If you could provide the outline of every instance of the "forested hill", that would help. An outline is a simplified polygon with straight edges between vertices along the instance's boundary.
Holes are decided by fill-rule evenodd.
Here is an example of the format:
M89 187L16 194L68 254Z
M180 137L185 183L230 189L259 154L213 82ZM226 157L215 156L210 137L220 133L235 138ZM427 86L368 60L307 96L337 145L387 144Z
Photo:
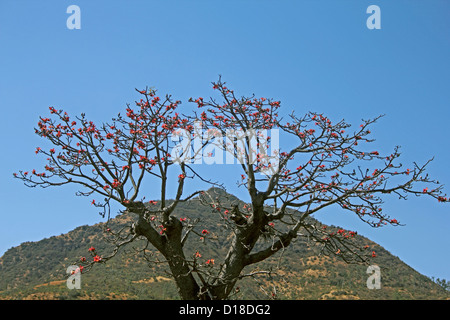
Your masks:
M90 271L81 275L81 289L69 290L66 284L66 268L82 257L89 257L88 249L93 245L100 254L112 253L113 246L105 240L105 223L90 226L81 226L65 234L48 238L35 242L26 242L7 251L0 259L0 299L179 299L173 281L158 256L143 256L141 250L146 244L142 241L131 244L124 248L112 259L106 263L99 263ZM347 264L333 256L318 255L318 248L299 238L284 252L258 265L258 270L272 270L270 277L263 275L245 278L237 284L236 291L229 299L315 299L450 299L449 293L430 279L414 270L383 248L363 236L357 235L356 240L376 251L377 257L373 260L381 269L381 289L367 289L367 266L361 265ZM206 225L211 235L221 235L221 224L211 210L194 199L177 207L176 216L200 220L199 229ZM186 245L186 252L190 253L200 249L204 258L213 258L217 261L224 258L227 247L226 243L219 238L205 242L196 239ZM116 230L133 222L133 217L126 215L120 215L108 222L108 228Z

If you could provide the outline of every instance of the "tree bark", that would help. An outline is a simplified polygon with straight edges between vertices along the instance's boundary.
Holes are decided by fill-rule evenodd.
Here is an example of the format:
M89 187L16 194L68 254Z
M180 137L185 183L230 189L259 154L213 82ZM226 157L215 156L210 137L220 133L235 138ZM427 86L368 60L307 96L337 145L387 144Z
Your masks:
M170 217L169 221L165 226L166 230L164 235L162 236L163 242L163 246L162 253L168 262L169 267L176 283L181 299L186 300L191 300L208 299L206 295L201 293L201 289L194 277L190 268L186 261L182 245L182 233L183 227L180 221L174 217Z
M208 298L206 296L201 294L201 289L197 282L193 276L189 266L186 262L185 256L182 247L181 239L182 231L182 223L173 217L170 217L168 222L164 226L166 229L163 235L160 235L141 215L134 227L135 233L146 237L147 239L166 259L177 286L178 292L182 300L196 300Z
M211 289L212 297L214 299L226 299L230 293L244 268L249 262L248 256L254 247L260 236L265 223L263 216L262 217L259 212L253 215L253 219L250 219L247 224L237 227L231 246L229 250L222 269L219 275L219 280L216 281Z

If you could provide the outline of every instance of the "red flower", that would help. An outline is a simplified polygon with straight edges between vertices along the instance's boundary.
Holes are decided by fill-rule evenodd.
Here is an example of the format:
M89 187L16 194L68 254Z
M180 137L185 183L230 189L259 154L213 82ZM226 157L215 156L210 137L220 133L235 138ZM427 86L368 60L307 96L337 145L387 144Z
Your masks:
M120 186L120 182L116 179L115 178L112 184L113 189L114 188L118 188Z
M202 232L203 235L209 234L209 230L208 232L205 228Z
M376 255L375 251L372 251L372 257L376 257Z
M91 247L87 250L90 252L94 252L95 250L95 248L93 247Z
M166 228L162 225L158 226L162 229L161 230L159 233L162 235L164 234L164 232L168 229Z
M158 204L156 203L158 202L154 200L150 200L149 203L149 204L154 205Z
M103 259L99 256L98 255L94 256L94 262L99 262Z

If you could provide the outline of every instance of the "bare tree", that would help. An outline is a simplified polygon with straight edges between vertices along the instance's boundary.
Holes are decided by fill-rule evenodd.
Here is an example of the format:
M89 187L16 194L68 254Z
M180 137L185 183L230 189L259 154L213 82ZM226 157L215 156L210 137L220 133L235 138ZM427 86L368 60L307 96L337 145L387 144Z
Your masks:
M343 121L334 123L322 114L309 113L301 117L291 114L288 122L279 117L280 102L264 98L238 97L220 80L212 85L221 100L197 98L189 100L205 111L186 116L175 113L181 101L173 101L170 95L161 100L153 89L137 90L142 98L136 102L136 111L128 105L125 116L120 115L98 127L82 115L73 120L63 111L50 107L51 118L40 118L36 133L50 142L54 147L46 151L38 147L35 153L47 156L47 164L43 173L20 171L14 175L30 187L45 187L78 184L81 189L77 195L103 197L101 201L95 199L91 202L109 215L111 200L124 207L123 212L136 218L131 226L115 231L109 231L117 247L111 255L101 256L91 247L93 261L79 261L81 270L111 259L122 246L143 238L147 244L142 252L159 252L164 258L158 261L167 263L182 299L227 299L239 279L268 271L243 272L244 268L258 263L285 249L298 237L307 237L321 247L324 253L336 255L348 262L366 262L377 254L356 246L354 239L356 232L341 229L335 232L311 222L308 218L320 210L333 206L349 211L373 227L380 227L386 224L399 225L397 220L386 215L381 208L385 197L394 195L406 200L408 195L429 196L441 202L448 202L438 182L429 178L424 171L429 162L405 169L397 162L400 155L398 147L390 155L381 155L375 150L359 149L371 141L369 127L379 119L365 120L356 131L349 132L350 125ZM248 192L250 202L246 204L226 201L214 195L214 188L208 192L197 190L187 196L182 194L187 179L196 179L221 188L197 172L192 164L206 146L216 150L223 150L240 164L242 171L239 184ZM217 264L214 259L201 260L201 253L186 254L184 247L190 234L208 237L208 229L199 230L196 222L173 216L177 205L194 198L208 206L225 222L227 237L231 239L227 255ZM201 130L206 130L207 138L201 140L199 150L190 145L179 151L184 157L174 159L173 152L179 145L174 142L171 135L181 132L188 136L196 134L195 126L198 121L202 122ZM293 146L285 151L267 152L274 140L266 133L270 129L277 130ZM169 181L177 184L170 199ZM145 201L144 192L152 197ZM366 162L372 166L363 167Z

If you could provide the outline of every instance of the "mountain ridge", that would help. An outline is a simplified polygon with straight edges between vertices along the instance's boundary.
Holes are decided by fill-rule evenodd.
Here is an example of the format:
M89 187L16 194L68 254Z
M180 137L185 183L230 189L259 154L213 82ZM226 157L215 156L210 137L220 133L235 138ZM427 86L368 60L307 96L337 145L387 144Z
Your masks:
M118 229L133 223L133 217L128 214L120 214L108 221L77 227L67 233L35 241L28 241L7 250L0 260L0 299L143 299L148 300L179 299L174 282L167 273L165 266L157 261L151 261L140 252L145 244L140 240L126 247L107 263L96 265L90 272L82 274L81 290L69 290L66 284L66 269L81 257L88 256L88 249L93 246L102 254L110 253L113 248L106 240L105 228ZM381 269L381 289L367 289L367 266L346 264L332 256L319 256L317 249L303 240L298 240L282 253L276 255L271 259L248 269L248 272L271 270L269 276L253 276L245 278L237 284L236 291L229 299L271 299L276 292L276 299L391 299L449 299L449 293L431 280L418 272L368 238L357 235L359 241L377 252L377 264ZM186 217L200 220L199 229L206 225L211 233L220 237L222 231L221 224L206 206L202 206L196 198L180 204L173 214L178 217ZM213 258L219 261L225 256L226 241L210 241L208 246L196 238L193 243L186 246L187 256L200 249L204 257ZM241 201L235 195L219 192L218 196L228 198L231 202Z

